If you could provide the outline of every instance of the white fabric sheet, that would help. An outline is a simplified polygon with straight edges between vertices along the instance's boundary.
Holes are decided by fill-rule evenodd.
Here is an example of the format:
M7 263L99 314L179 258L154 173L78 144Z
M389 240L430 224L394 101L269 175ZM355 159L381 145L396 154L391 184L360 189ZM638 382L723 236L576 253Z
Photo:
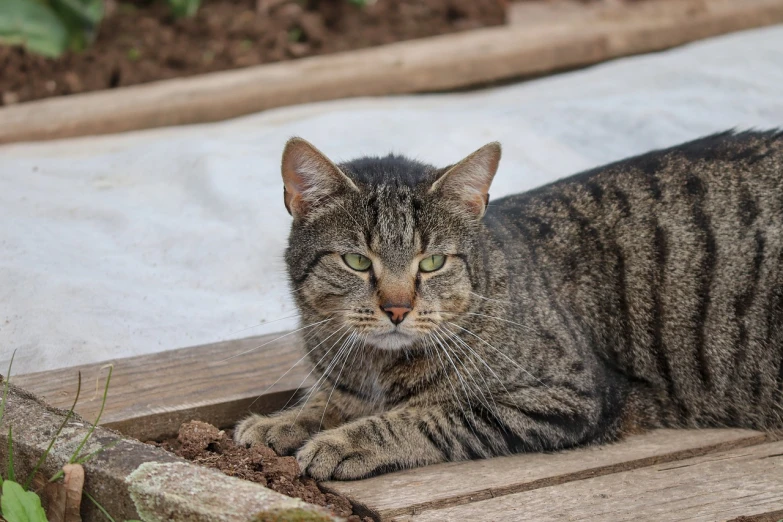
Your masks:
M306 138L336 160L395 151L437 164L454 162L490 140L501 140L505 152L491 193L493 197L521 191L577 171L728 128L767 128L783 126L783 25L716 38L666 52L619 60L580 71L499 88L468 93L345 100L279 109L220 123L35 144L0 146L0 369L5 366L13 349L18 349L14 373L25 373L283 330L297 325L281 260L290 220L283 205L278 161L285 139L296 134Z

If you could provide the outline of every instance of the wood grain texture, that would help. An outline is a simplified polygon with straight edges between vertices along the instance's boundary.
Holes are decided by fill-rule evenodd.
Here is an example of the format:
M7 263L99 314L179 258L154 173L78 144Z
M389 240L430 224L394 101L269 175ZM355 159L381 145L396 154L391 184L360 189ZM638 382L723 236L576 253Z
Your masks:
M527 454L483 460L442 464L384 475L360 481L325 483L326 487L360 502L370 512L384 519L504 496L520 491L531 490L584 479L725 450L763 443L767 440L764 434L750 430L727 429L723 430L658 430L644 434L631 436L619 443L548 454Z
M250 412L269 412L281 408L301 385L313 384L305 378L310 369L304 362L294 365L303 356L299 334L274 334L108 361L101 363L23 375L12 376L12 382L44 399L52 406L68 409L73 402L77 387L77 372L82 372L82 393L75 411L88 420L95 420L100 407L101 393L96 394L96 379L102 392L107 371L101 367L110 363L115 366L101 424L118 430L129 436L146 439L165 437L176 433L182 421L198 419L223 427L232 426L235 421Z
M424 522L449 520L470 521L503 520L559 521L634 521L696 521L712 522L783 510L783 442L775 442L720 453L572 482L556 486L518 493L446 509L430 510L411 517L399 517L397 521Z
M307 366L294 364L301 358L300 340L295 333L281 339L280 334L194 347L113 361L114 373L102 424L143 440L167 437L175 434L181 422L197 418L227 428L250 411L267 412L280 408L295 392L302 382L309 383ZM451 507L511 497L522 491L536 490L591 478L761 443L768 439L764 434L746 430L660 430L628 438L620 443L551 454L531 454L477 461L444 464L386 475L362 481L327 483L327 487L348 496L368 511L388 519L399 516L446 512ZM75 397L77 370L83 373L83 395L76 411L88 419L94 418L100 405L94 384L99 375L104 378L103 363L17 376L14 380L16 384L44 398L53 406L68 408ZM504 519L517 513L512 506L504 504L496 513Z
M596 7L573 2L566 10L560 2L543 2L554 6L514 4L510 16L513 24L398 43L372 48L116 89L49 99L0 108L0 143L52 139L221 120L280 106L357 96L373 96L452 89L576 67L631 54L661 50L710 36L783 22L783 3L779 0L652 0L631 3L609 2Z

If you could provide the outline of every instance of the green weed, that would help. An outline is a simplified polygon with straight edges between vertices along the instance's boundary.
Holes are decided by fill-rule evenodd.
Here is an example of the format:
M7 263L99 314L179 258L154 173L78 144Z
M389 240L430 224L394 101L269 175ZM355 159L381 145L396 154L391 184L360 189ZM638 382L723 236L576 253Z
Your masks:
M13 439L12 426L9 425L8 440L8 457L6 477L0 477L0 518L8 522L47 522L47 517L41 505L40 497L36 493L28 490L34 478L50 453L58 437L73 415L81 392L82 378L79 372L76 395L73 403L62 422L59 426L45 451L38 460L23 485L17 481L14 464ZM103 392L101 407L95 422L90 427L78 446L70 456L68 463L73 464L83 464L101 452L119 442L119 440L90 453L82 455L82 451L89 440L99 422L105 408L113 368L110 364ZM4 382L2 397L0 404L0 422L5 412L14 356L15 352L12 356ZM101 505L88 493L84 492L88 499L95 504L98 508L111 522L116 522ZM53 483L64 475L61 469L48 480Z
M52 58L58 57L68 50L75 51L83 50L93 43L104 15L104 0L0 0L0 45L23 46L30 52ZM178 17L193 16L199 8L201 0L166 0L173 14Z

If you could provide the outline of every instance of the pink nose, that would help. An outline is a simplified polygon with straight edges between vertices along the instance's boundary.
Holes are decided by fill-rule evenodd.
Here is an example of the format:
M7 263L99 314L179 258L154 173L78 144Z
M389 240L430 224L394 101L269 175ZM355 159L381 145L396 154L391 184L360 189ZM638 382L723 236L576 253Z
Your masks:
M407 315L412 309L409 305L390 304L382 306L383 311L388 315L390 319L395 325L399 325L404 320Z

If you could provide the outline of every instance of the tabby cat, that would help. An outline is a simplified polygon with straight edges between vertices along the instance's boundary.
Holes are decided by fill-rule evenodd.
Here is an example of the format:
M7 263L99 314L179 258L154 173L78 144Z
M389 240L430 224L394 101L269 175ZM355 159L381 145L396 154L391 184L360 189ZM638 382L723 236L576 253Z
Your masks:
M286 258L293 294L303 321L305 349L319 379L300 406L269 416L251 416L237 425L235 439L244 444L266 444L282 455L295 454L304 472L317 479L355 479L402 468L521 452L544 451L615 440L631 430L655 427L687 428L729 426L769 430L783 429L783 131L718 134L602 167L489 203L488 191L502 154L499 143L489 143L453 166L438 168L398 156L366 157L336 165L309 143L296 137L285 146L282 164L285 205L294 218Z

